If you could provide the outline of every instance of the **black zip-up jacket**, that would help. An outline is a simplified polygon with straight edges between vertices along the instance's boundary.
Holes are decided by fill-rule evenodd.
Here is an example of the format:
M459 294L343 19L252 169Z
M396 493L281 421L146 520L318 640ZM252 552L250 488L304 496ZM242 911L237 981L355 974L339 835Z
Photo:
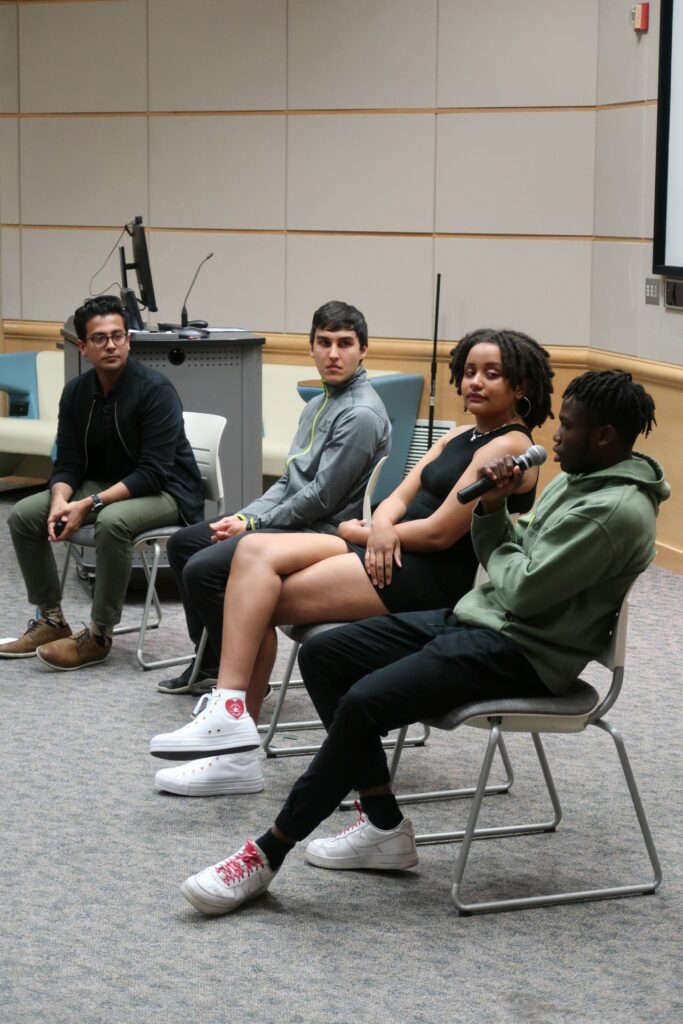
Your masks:
M189 524L202 521L204 502L201 479L191 446L185 434L181 401L173 385L164 375L129 356L125 366L112 391L115 395L114 412L115 431L128 463L127 472L121 479L133 498L159 494L163 491L175 498L184 521ZM62 481L76 490L86 478L110 481L108 466L88 465L87 443L88 432L102 392L95 370L91 370L67 382L60 398L56 460L49 486Z

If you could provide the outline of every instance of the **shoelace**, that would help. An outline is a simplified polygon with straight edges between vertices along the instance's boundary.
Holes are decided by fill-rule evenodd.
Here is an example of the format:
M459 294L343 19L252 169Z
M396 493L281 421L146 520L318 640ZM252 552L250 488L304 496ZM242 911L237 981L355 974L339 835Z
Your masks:
M86 643L90 641L91 637L90 631L88 627L84 625L84 629L79 633L74 635L73 638L76 643L78 649Z
M362 807L359 801L355 799L354 803L354 807L358 813L358 818L351 824L345 827L338 835L340 837L345 835L357 829L360 825L365 824L366 820L363 813Z
M40 625L40 619L31 618L28 622L26 633L29 634L33 631Z
M227 886L243 880L256 870L265 866L257 847L248 839L243 848L215 868L216 872Z

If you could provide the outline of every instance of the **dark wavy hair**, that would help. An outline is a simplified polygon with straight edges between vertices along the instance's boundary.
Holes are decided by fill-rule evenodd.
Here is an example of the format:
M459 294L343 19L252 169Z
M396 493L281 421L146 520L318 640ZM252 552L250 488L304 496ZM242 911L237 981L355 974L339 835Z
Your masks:
M326 330L334 332L342 330L353 330L357 335L362 349L368 346L368 329L364 315L355 307L339 300L331 300L315 311L310 332L310 344L313 345L316 330Z
M121 315L126 330L130 329L128 314L118 297L114 295L103 295L87 299L74 313L74 326L78 338L82 341L86 341L86 325L92 318L114 314Z
M476 330L464 336L450 352L450 382L455 384L457 392L461 395L461 386L468 355L473 346L484 341L497 345L500 354L503 373L513 389L523 384L530 407L525 414L519 413L529 429L541 425L548 417L554 418L551 410L552 380L554 373L551 367L549 353L533 339L525 334L509 329L497 330L490 328Z
M625 446L632 447L639 434L648 435L656 423L654 401L641 385L634 381L631 374L619 369L599 371L589 371L571 381L564 392L563 398L574 400L582 405L586 414L599 426L612 425Z

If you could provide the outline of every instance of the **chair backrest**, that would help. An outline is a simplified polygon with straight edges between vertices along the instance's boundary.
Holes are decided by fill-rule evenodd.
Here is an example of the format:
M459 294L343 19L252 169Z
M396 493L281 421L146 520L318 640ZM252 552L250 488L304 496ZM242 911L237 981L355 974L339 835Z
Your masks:
M605 696L590 717L591 722L598 720L610 709L619 696L623 683L628 625L628 603L631 587L629 587L616 616L608 644L603 652L593 659L612 671L612 682Z
M424 377L420 374L391 374L391 375L371 377L370 383L383 401L392 426L391 451L377 485L375 503L384 499L398 486L404 477L407 458L414 431L421 397L424 386Z
M185 411L184 420L186 433L193 450L202 479L205 499L217 502L219 515L224 513L224 491L219 459L219 448L222 436L227 423L225 417L213 414Z
M38 415L41 420L52 420L56 422L58 418L59 402L65 383L64 355L63 351L44 350L37 353L36 358L36 366L38 401Z
M371 522L372 512L371 506L374 493L383 465L387 460L388 456L383 456L375 465L367 482L363 502L362 516L366 521L369 526Z

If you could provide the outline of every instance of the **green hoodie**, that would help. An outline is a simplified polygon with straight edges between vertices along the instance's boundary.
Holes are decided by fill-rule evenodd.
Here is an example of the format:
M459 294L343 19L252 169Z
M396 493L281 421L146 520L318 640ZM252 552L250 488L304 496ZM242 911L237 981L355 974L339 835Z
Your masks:
M654 459L633 452L632 457L609 468L588 474L561 474L548 485L534 511L513 524L504 507L495 513L473 515L472 538L477 555L491 580L460 599L454 610L460 622L498 630L517 644L552 693L563 693L591 659L605 649L615 614L631 584L653 559L655 552L655 522L660 502L669 497L670 489L660 465Z

